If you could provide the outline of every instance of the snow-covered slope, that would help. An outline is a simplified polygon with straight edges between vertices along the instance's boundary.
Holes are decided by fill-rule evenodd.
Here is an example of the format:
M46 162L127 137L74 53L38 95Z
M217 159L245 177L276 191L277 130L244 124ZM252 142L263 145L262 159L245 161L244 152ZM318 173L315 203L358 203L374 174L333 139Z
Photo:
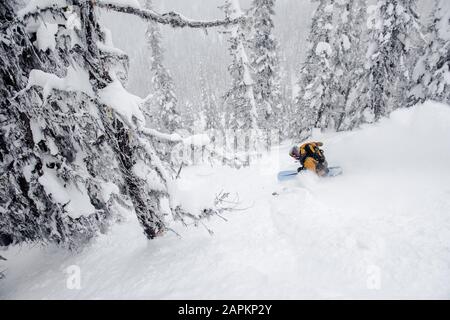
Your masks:
M0 282L0 299L21 298L312 298L450 298L450 107L430 102L423 105L394 112L390 118L353 132L319 135L313 138L322 140L330 165L342 165L345 175L328 179L320 179L308 173L302 174L292 181L277 183L276 176L277 170L296 168L287 155L289 144L276 148L259 163L249 168L238 170L222 167L197 166L186 169L179 184L180 194L190 192L189 200L193 209L218 192L224 190L239 194L242 210L226 215L227 221L217 218L207 223L216 235L211 236L202 228L186 228L175 226L182 239L170 233L153 241L146 240L134 216L130 214L124 223L118 224L106 235L102 235L80 254L68 253L58 248L14 247L1 254L7 258L7 279ZM81 268L81 290L66 289L66 268L74 264Z

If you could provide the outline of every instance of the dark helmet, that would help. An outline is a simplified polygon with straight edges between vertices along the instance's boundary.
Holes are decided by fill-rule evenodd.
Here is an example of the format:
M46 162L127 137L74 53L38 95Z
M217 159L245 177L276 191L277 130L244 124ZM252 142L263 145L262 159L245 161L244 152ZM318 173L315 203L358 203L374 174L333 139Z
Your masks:
M299 151L299 147L297 146L293 146L290 151L289 154L291 157L298 158L300 155Z

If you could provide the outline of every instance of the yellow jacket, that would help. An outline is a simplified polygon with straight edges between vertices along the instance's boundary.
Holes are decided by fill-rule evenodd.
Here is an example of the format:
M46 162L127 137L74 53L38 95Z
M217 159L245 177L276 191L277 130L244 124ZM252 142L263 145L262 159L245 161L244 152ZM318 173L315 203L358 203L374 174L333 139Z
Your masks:
M324 145L322 142L308 142L299 146L298 150L292 149L290 155L300 161L300 162L305 169L312 171L322 176L322 175L326 174L327 164L323 152L319 147Z

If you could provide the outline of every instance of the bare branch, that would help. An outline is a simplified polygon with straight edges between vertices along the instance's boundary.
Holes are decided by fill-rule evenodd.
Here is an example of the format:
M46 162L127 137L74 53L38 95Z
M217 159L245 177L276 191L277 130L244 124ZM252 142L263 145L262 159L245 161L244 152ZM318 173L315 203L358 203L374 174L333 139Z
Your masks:
M138 16L143 19L171 26L174 28L183 28L187 27L192 28L199 28L203 29L207 28L223 26L234 25L245 21L247 17L243 16L235 18L226 18L222 20L204 21L198 21L189 19L178 13L172 11L167 13L161 14L157 13L152 10L135 8L135 7L104 2L95 2L98 7L123 13L132 14Z

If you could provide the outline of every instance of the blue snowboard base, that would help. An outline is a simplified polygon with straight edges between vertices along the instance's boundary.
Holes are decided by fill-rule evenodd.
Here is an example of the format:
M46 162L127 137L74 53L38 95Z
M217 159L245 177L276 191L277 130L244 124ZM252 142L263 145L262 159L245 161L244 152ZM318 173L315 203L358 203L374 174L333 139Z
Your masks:
M286 171L280 171L277 176L278 180L279 181L283 181L293 179L298 174L297 170L288 170Z
M288 170L284 171L280 171L277 176L279 182L280 181L284 181L294 179L297 175L298 174L297 170ZM343 173L343 171L341 167L335 166L337 167L328 167L329 171L327 175L324 177L333 177L339 175Z

